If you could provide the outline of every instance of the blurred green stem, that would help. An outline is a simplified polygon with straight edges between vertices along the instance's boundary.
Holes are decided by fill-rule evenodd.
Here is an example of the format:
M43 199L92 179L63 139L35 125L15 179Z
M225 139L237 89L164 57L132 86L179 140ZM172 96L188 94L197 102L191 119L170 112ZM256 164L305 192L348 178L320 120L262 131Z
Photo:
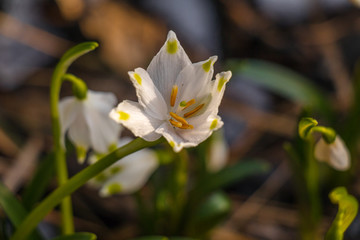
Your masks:
M58 183L59 187L65 184L68 178L67 166L66 162L65 151L61 143L61 127L59 117L59 98L62 82L62 76L66 73L67 69L70 64L66 64L68 61L61 61L61 59L56 67L52 77L50 88L50 101L51 111L52 127L54 147L54 153L56 164L56 168ZM74 232L74 225L73 220L72 205L70 196L63 199L61 203L61 218L62 234L70 234Z
M74 94L77 99L82 100L86 99L87 94L87 90L88 90L87 86L83 80L71 74L70 74L67 73L62 76L62 80L64 81L68 81L72 83L73 94Z
M318 232L319 222L321 215L321 205L319 189L319 179L318 166L316 161L314 158L314 139L311 135L310 139L304 140L298 138L293 145L289 143L285 144L284 147L290 157L295 185L298 197L300 222L301 236L301 240L316 240L320 239Z
M312 138L305 142L305 149L304 147L305 157L307 162L306 167L304 171L304 175L306 183L306 187L309 204L304 203L304 208L310 207L309 220L307 217L302 220L304 227L303 239L310 240L315 239L313 240L320 239L318 232L319 221L321 216L321 205L319 189L319 181L318 164L314 156L314 148L315 142L313 138Z
M95 42L84 42L86 43L79 44L67 51L62 57L56 67L52 76L50 88L50 103L52 124L52 128L54 147L54 153L56 164L56 169L59 187L67 182L68 176L66 160L65 154L65 150L61 143L61 127L59 117L59 100L61 87L64 75L66 76L67 69L77 58L94 49L99 45ZM70 234L74 232L73 216L72 209L71 198L66 196L61 203L62 225L62 234ZM72 80L74 87L77 91L79 87L77 87L79 80L75 79L72 75L69 75L70 80ZM85 84L81 81L81 89L85 89L85 97L87 88Z
M183 149L179 154L179 159L178 159L174 161L175 167L174 181L175 185L175 190L173 193L174 195L175 207L171 208L173 211L172 215L173 217L173 223L172 234L179 234L179 227L180 221L182 217L185 201L186 203L186 198L187 196L186 191L186 187L188 179L188 164L189 158L188 153L186 149Z
M107 155L102 158L94 164L87 167L68 180L63 185L59 187L54 191L46 198L26 217L18 228L14 235L12 236L11 240L22 240L27 239L28 234L32 231L43 218L58 204L66 197L83 185L89 180L97 175L120 159L134 152L144 148L153 146L158 144L164 141L163 137L153 142L148 142L140 138L138 138L124 146L119 148Z

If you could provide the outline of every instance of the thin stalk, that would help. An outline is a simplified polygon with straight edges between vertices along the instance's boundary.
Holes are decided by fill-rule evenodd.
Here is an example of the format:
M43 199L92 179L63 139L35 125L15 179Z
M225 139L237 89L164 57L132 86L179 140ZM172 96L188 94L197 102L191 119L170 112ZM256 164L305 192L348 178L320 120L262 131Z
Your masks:
M158 144L164 141L163 137L153 142L148 142L140 138L138 138L124 146L119 148L107 155L102 158L94 164L87 167L68 180L66 183L59 187L55 190L46 198L28 215L17 229L17 230L10 240L23 240L27 239L28 234L32 231L43 218L58 204L66 197L83 185L89 180L97 175L120 159L134 152L144 148L153 146Z
M62 80L71 82L72 84L73 93L77 99L82 100L86 99L87 94L87 90L88 90L87 86L83 80L77 77L72 74L67 73L62 76Z
M50 104L51 112L52 128L54 147L54 154L56 165L56 170L59 187L63 185L68 181L68 176L65 152L64 148L61 143L61 127L59 117L59 97L62 83L62 79L71 63L84 54L96 48L99 44L92 42L88 42L77 45L66 52L60 60L56 67L52 76L50 88ZM61 210L62 234L70 234L74 232L73 213L72 209L72 205L70 196L63 199L60 206Z
M306 187L310 210L309 219L303 219L304 223L306 223L307 227L307 232L306 230L308 236L303 239L320 239L320 236L318 234L319 221L321 216L321 205L319 189L319 181L318 164L314 156L314 147L315 143L313 138L305 143L305 155L307 163L307 167L304 173L305 175Z
M51 110L52 128L54 147L54 153L56 165L56 170L58 185L61 186L66 183L68 177L67 166L66 162L65 151L61 145L61 127L59 117L59 97L61 88L62 80L62 76L66 73L67 67L63 66L61 60L55 69L52 79L50 90L50 102ZM74 228L72 208L71 197L67 197L63 199L60 205L61 211L61 225L63 234L70 234L74 232Z
M172 208L173 224L171 231L172 234L181 234L177 231L179 231L179 225L181 221L182 215L183 214L188 214L183 211L184 209L185 204L187 196L186 191L186 187L188 179L188 164L189 158L188 153L186 149L184 149L179 153L178 157L180 158L175 161L174 160L175 168L175 172L174 177L175 187L176 191L174 193L173 191L175 204L176 207Z

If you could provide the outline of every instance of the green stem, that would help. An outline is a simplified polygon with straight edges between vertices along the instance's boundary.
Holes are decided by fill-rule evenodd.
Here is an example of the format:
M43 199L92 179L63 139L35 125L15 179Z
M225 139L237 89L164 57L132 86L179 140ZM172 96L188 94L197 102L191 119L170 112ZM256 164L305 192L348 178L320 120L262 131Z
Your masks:
M176 191L173 192L174 196L175 206L172 210L173 221L172 223L173 225L171 230L171 234L180 234L179 229L179 224L182 218L182 214L187 214L183 212L186 199L186 188L188 177L188 164L189 158L187 150L183 149L178 155L179 159L174 160L175 168L175 172L174 177L175 187Z
M67 67L64 67L61 61L60 61L55 70L52 79L50 93L51 116L52 118L53 142L54 142L54 153L56 165L56 172L59 186L65 184L68 178L67 166L66 162L65 151L61 145L61 127L59 117L59 107L58 109L60 91L62 82L62 75L66 73ZM60 206L61 210L61 218L62 234L70 234L74 232L74 227L72 211L72 205L70 197L65 197Z
M89 180L97 175L120 159L134 152L144 148L153 146L160 143L164 141L163 137L153 142L148 142L140 138L138 138L124 146L119 148L107 155L102 158L94 164L87 167L71 178L64 184L58 188L54 191L45 199L28 215L17 229L17 230L10 240L24 240L27 236L47 214L52 209L63 199L70 194L83 185Z
M86 99L87 94L87 90L88 90L87 86L83 80L77 77L72 74L67 73L62 76L62 80L71 82L72 84L73 93L77 99L82 100Z
M304 219L307 223L307 228L309 236L308 240L309 239L320 239L318 233L319 222L321 215L321 205L319 189L319 181L318 164L314 156L314 147L315 143L313 138L305 143L305 152L307 163L307 167L304 172L305 176L306 185L308 194L308 198L310 211L309 219Z
M88 43L83 43L76 46L67 51L60 60L56 67L52 76L50 90L50 102L52 125L52 129L54 145L54 153L56 164L56 170L59 187L63 185L67 182L68 177L67 166L66 162L65 151L61 143L61 127L59 117L59 97L62 83L62 79L66 72L68 68L77 58L86 53L96 48L99 44L92 42L86 42ZM62 225L62 234L70 234L74 232L73 215L72 206L70 197L65 197L61 203Z

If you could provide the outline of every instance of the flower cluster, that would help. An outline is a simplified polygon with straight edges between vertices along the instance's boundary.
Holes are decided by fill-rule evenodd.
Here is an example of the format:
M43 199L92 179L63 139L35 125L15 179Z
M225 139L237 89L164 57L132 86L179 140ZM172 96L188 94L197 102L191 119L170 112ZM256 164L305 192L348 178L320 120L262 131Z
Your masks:
M178 41L174 32L170 31L165 43L159 52L152 60L147 70L138 68L128 74L136 89L138 102L124 100L115 109L116 98L114 94L101 92L88 91L85 98L69 97L62 100L59 105L62 136L62 143L66 132L76 147L79 161L84 162L88 148L94 149L95 155L104 155L116 147L121 128L116 122L120 123L132 131L134 135L143 138L148 141L155 141L163 135L177 153L184 147L196 146L210 136L214 130L219 129L223 124L218 114L218 109L224 93L225 87L231 76L231 71L218 73L213 81L213 66L218 57L214 56L202 62L192 63ZM151 150L142 150L121 160L92 180L91 184L101 189L99 194L106 196L116 193L132 193L140 188L158 166L157 158ZM211 167L218 169L223 165L222 161ZM95 162L95 157L92 157L91 163ZM125 140L120 140L122 145Z

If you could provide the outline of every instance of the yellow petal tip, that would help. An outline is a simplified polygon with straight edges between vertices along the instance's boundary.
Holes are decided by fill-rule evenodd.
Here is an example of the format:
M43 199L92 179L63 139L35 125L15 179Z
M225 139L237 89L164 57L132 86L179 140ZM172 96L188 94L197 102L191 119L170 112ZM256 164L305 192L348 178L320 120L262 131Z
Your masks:
M128 113L121 111L118 112L119 116L119 119L122 120L127 120L131 117L130 116Z
M142 81L142 80L139 74L135 73L134 73L133 77L134 77L138 84L141 85Z
M224 85L227 81L227 79L223 77L221 77L218 82L217 90L220 92L222 89Z
M112 183L107 186L106 187L106 192L109 194L107 195L111 195L119 193L122 191L122 186L118 183Z
M178 48L177 41L175 40L168 40L166 46L166 51L170 54L175 54L177 52Z
M210 126L210 130L211 130L215 129L218 123L218 120L216 119L214 119L211 124Z

